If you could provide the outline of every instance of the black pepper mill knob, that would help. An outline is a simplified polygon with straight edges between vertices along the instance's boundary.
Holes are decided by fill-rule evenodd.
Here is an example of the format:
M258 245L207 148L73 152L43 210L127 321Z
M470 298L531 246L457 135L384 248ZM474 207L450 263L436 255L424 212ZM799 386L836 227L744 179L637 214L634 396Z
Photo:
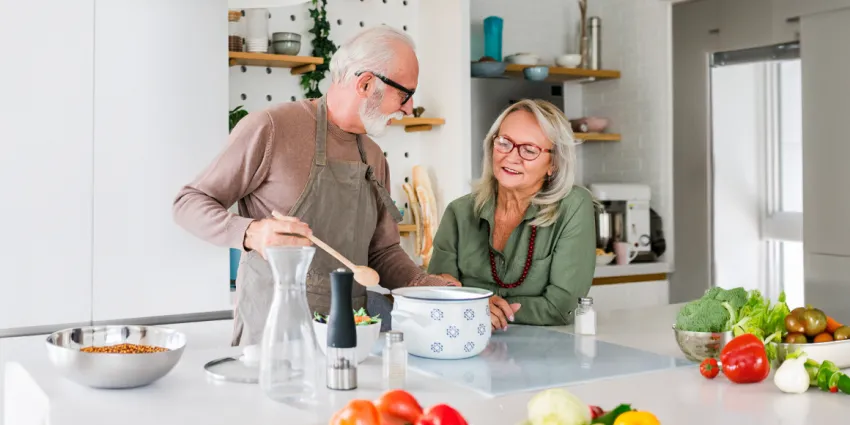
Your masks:
M330 273L331 293L331 306L328 319L327 347L327 388L335 390L349 390L357 388L357 361L356 356L357 336L351 296L354 282L353 273L345 269L338 269Z

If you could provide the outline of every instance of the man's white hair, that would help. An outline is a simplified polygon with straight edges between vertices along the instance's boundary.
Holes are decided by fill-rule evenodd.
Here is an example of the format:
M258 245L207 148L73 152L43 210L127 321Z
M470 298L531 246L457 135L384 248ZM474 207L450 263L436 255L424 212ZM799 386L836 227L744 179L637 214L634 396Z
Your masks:
M358 71L368 71L385 75L388 67L396 55L394 45L400 42L415 50L414 41L404 32L387 25L379 25L360 32L340 46L333 56L329 65L332 81L339 84L345 84L352 80Z

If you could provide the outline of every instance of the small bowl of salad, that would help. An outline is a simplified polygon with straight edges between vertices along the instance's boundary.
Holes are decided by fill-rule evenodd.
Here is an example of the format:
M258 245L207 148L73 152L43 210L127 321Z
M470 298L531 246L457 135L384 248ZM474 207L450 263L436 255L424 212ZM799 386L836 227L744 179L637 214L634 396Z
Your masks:
M354 311L354 315L357 335L356 359L358 364L366 360L369 356L380 335L381 323L380 315L372 316L368 315L364 308ZM327 348L328 316L322 315L318 313L314 313L313 328L322 352L326 355Z

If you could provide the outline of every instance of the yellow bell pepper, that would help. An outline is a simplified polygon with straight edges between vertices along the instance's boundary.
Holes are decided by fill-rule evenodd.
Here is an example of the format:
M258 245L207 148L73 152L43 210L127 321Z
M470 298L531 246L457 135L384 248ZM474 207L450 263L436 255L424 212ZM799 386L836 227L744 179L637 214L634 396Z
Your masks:
M615 420L614 425L660 425L660 423L656 416L649 412L643 411L631 411L620 414Z

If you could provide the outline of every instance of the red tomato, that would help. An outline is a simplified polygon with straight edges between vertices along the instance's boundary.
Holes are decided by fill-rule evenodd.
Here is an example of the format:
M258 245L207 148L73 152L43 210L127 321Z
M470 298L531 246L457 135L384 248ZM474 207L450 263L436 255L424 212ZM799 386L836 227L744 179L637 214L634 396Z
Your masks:
M330 425L381 425L380 416L376 407L371 401L355 399L351 401L342 409L335 414L330 421Z
M382 418L382 424L387 425L400 425L413 424L419 419L423 412L422 408L418 401L409 392L402 390L391 390L384 393L381 397L373 402Z
M709 379L715 378L718 374L720 369L717 362L715 358L708 358L704 359L700 365L700 371L703 376Z

